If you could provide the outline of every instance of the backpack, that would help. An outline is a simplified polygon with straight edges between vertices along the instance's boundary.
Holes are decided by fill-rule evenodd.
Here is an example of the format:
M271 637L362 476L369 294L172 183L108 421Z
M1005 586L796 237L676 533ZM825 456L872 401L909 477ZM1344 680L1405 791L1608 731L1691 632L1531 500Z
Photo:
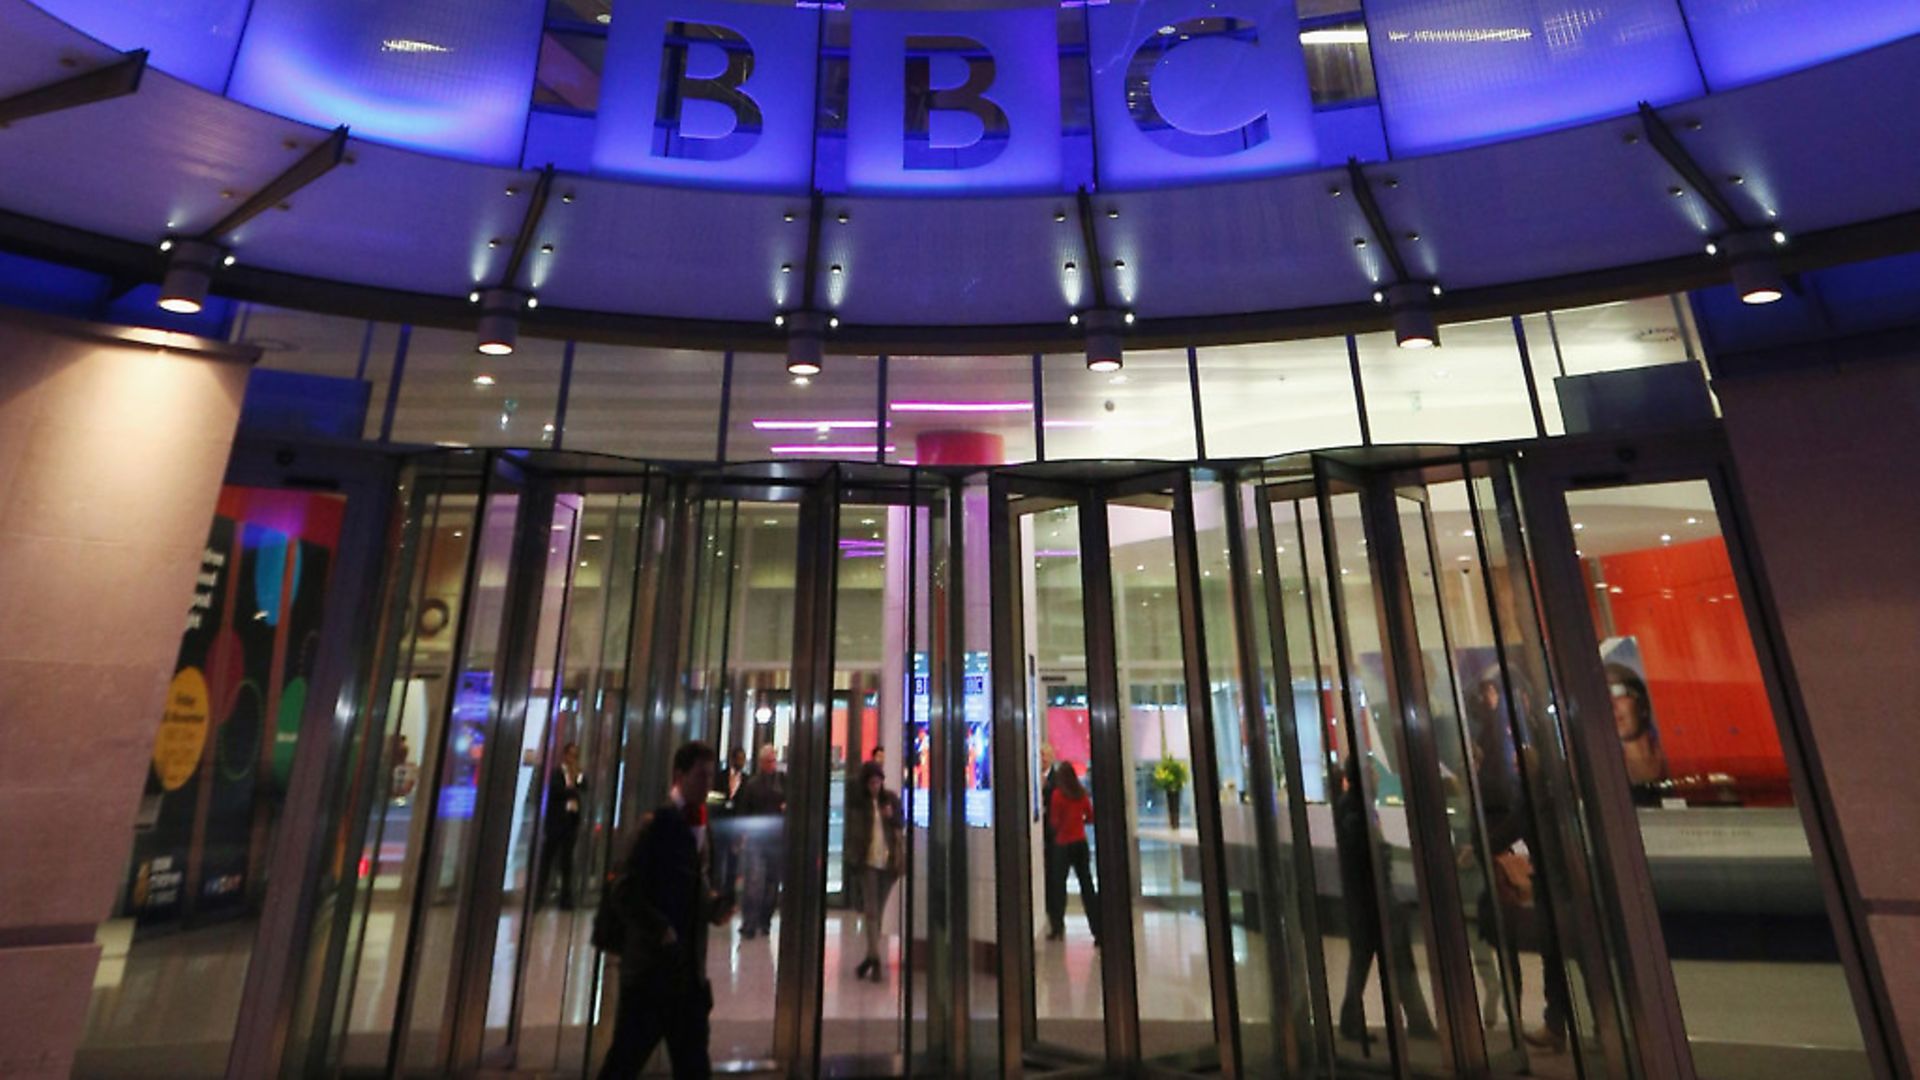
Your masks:
M632 855L646 841L653 818L649 813L644 819L618 870L609 875L600 904L594 914L590 940L593 947L602 952L619 955L624 952L627 942L629 920L626 913L630 906L630 894L634 884L631 872Z

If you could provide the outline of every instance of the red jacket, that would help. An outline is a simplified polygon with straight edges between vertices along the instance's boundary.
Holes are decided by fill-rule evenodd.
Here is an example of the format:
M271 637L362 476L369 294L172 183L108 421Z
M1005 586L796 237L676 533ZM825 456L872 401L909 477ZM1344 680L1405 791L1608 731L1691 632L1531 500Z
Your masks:
M1064 845L1086 841L1086 828L1092 817L1091 797L1084 794L1077 799L1070 796L1064 790L1056 789L1051 796L1048 814L1048 822L1057 845Z

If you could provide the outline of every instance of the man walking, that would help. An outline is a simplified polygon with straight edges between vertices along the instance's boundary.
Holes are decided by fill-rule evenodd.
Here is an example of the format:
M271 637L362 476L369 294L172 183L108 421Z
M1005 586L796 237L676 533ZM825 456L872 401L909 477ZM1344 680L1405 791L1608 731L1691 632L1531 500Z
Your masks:
M744 889L741 936L745 940L769 933L781 886L780 863L785 831L785 802L784 777L778 770L778 751L772 744L760 747L756 770L736 797L736 824L743 841Z
M731 914L731 905L713 892L706 871L707 845L705 803L713 782L715 753L706 743L690 742L677 749L672 760L669 800L645 818L607 902L621 927L619 999L612 1041L599 1076L601 1080L637 1078L661 1040L665 1041L677 1080L703 1080L711 1075L709 1045L712 992L706 974L707 927L724 922Z

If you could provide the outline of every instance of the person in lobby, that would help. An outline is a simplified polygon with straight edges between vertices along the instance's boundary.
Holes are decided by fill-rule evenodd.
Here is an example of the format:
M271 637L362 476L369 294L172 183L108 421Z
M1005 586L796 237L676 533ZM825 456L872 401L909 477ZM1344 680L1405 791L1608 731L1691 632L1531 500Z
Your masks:
M558 767L551 771L547 791L544 835L537 872L535 897L537 905L545 902L554 868L558 865L561 888L560 909L572 910L575 904L574 875L575 854L584 805L585 781L578 744L570 742L565 744Z
M1044 905L1048 924L1048 940L1060 940L1064 937L1065 914L1065 877L1055 869L1059 859L1059 852L1050 823L1046 819L1053 793L1059 787L1055 773L1058 767L1051 743L1041 745L1039 756L1042 780L1040 792L1040 805L1042 816Z
M736 745L716 773L715 790L721 798L713 813L711 824L713 833L711 865L715 884L723 893L736 891L740 872L740 834L735 814L738 796L747 781L747 755L744 748Z
M600 1080L627 1080L638 1077L660 1042L665 1041L674 1076L683 1080L711 1077L709 1045L712 992L706 976L707 930L731 917L731 902L712 889L707 874L706 798L712 784L716 755L705 743L690 742L677 749L672 760L669 800L644 819L608 896L609 916L619 921L619 991L614 1032L599 1074Z
M1101 942L1101 930L1096 891L1091 873L1090 850L1086 831L1092 815L1092 800L1071 762L1062 761L1052 771L1058 785L1050 796L1048 806L1048 827L1058 852L1048 890L1059 895L1064 910L1065 874L1070 867L1077 878L1082 903L1089 929L1097 947Z
M856 874L853 878L854 899L861 916L865 942L865 957L856 969L857 977L883 982L882 960L883 926L887 901L905 866L904 818L899 797L885 787L885 770L872 760L861 767L859 783L848 794L844 842L847 851L857 854Z
M780 861L783 848L786 802L783 776L779 771L778 750L771 743L760 747L756 770L736 796L734 817L741 839L744 884L741 936L747 940L770 932L772 917L777 907L781 885Z
M1371 970L1377 958L1384 976L1389 957L1382 955L1381 912L1391 913L1391 889L1377 889L1370 845L1378 827L1361 783L1360 756L1349 753L1343 773L1343 786L1335 801L1335 831L1348 933L1347 979L1338 1020L1339 1037L1366 1045L1372 1037L1365 1016L1365 992ZM1391 956L1408 1037L1429 1040L1438 1036L1421 989L1405 918L1391 918Z

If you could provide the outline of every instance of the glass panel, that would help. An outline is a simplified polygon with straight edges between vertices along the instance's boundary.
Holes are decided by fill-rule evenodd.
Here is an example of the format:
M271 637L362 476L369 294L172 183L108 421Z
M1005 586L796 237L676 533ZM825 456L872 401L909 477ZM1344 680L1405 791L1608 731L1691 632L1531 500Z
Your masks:
M1032 358L999 356L959 357L890 357L888 361L888 442L896 446L888 459L907 463L989 465L1032 461L1035 457Z
M1095 777L1091 787L1097 796L1125 799L1137 893L1131 898L1142 1054L1150 1058L1214 1044L1213 1008L1197 827L1189 798L1193 762L1181 624L1174 559L1171 506L1167 497L1155 496L1133 505L1112 504L1108 508L1115 616L1114 638L1122 709L1122 755L1130 773L1118 778ZM1056 829L1062 829L1066 808L1056 807Z
M908 630L910 509L903 507L843 504L839 514L830 774L820 781L829 785L827 908L825 912L821 1044L823 1057L859 1059L846 1065L852 1072L896 1071L901 1044L908 936L904 926L910 805L901 786L907 653L898 648Z
M1053 812L1056 792L1065 798L1069 770L1079 786L1087 789L1092 758L1079 507L1070 505L1020 515L1014 522L1019 536L1026 663L1035 674L1028 707L1036 760L1040 763L1034 830L1031 904L1046 914L1045 940L1037 947L1033 970L1038 1039L1097 1059L1105 1055L1104 1009L1100 955L1094 939L1098 909L1092 845L1099 839L1083 829L1067 828L1068 844L1059 844L1061 816ZM1069 896L1068 877L1078 884L1078 896Z
M654 460L709 461L717 457L724 354L679 350L621 347L582 342L575 345L563 444L569 450L596 451Z
M535 106L589 114L597 111L607 44L606 35L549 30L542 35L533 98Z
M1099 459L1132 460L1190 460L1196 455L1190 381L1185 350L1128 352L1123 372L1099 373L1088 371L1082 354L1043 357L1046 459L1052 461Z
M1234 601L1229 529L1242 527L1242 519L1228 515L1225 483L1197 478L1194 485L1195 544L1200 570L1200 609L1205 635L1213 743L1220 783L1215 794L1192 788L1196 811L1201 798L1216 797L1219 801L1231 954L1216 959L1234 964L1243 1057L1252 1076L1277 1073L1288 1020L1282 1013L1290 1001L1304 1006L1305 995L1287 985L1291 957L1303 955L1289 936L1298 932L1286 895L1267 895L1261 874L1263 854L1283 864L1293 854L1290 842L1268 848L1261 835L1263 824L1290 838L1282 785L1280 797L1259 801L1260 774L1271 771L1280 758L1261 742L1267 732L1266 703L1272 700L1270 683L1262 701L1245 701L1239 658L1240 634L1255 634L1249 648L1266 648L1264 620L1256 617L1251 626L1241 626ZM1264 603L1264 571L1256 568L1237 586L1252 589L1254 603ZM1242 535L1243 551L1258 559L1258 534ZM1265 672L1272 656L1269 650L1257 664ZM1307 1032L1305 1014L1293 1032Z
M1693 343L1697 341L1686 300L1664 295L1524 316L1523 322L1548 433L1561 435L1565 429L1555 378L1678 363L1699 363Z
M963 566L953 565L951 543L941 543L931 564L935 575L925 593L931 611L941 611L957 597L963 608L962 708L967 756L960 802L964 817L958 832L966 846L968 924L954 943L956 966L967 973L970 1013L970 1068L974 1076L997 1076L1000 1027L998 907L1001 901L994 844L993 697L990 658L992 635L991 562L997 556L990 544L989 494L985 476L975 475L938 505L933 517L939 528L959 504ZM960 574L957 591L950 575ZM942 592L933 592L933 582L939 581Z
M585 760L572 736L577 706L563 703L562 696L577 693L565 676L563 621L573 612L569 605L576 549L581 547L581 496L562 495L552 499L549 545L543 566L518 568L520 573L539 573L538 618L531 641L511 643L511 647L531 649L529 684L521 689L525 700L509 835L483 1037L483 1057L508 1044L517 1034L530 1036L529 1054L552 1056L549 1040L557 1036L557 1016L552 1027L540 1024L540 1015L527 1013L529 991L548 1009L558 1004L569 954L575 946L591 947L577 932L586 928L574 917L579 895L574 869L580 823L586 813ZM592 625L591 605L585 603L576 611L584 628ZM557 884L558 909L542 914L541 909Z
M680 712L698 725L687 736L714 739L724 727L729 758L733 747L747 750L753 769L727 808L733 824L731 867L720 891L732 888L740 899L738 920L712 931L706 960L715 1000L710 1048L715 1063L765 1060L772 1056L778 969L781 895L789 830L786 763L793 717L791 682L799 515L791 504L713 502L704 504L706 547L694 588L694 626L684 670Z
M893 442L878 439L878 365L874 357L828 356L821 373L808 377L788 374L784 355L737 353L735 357L726 452L728 461L803 460L876 460L877 446Z
M415 327L411 335L392 432L392 441L451 446L486 446L543 447L552 441L564 350L563 342L524 338L511 357L489 357L475 352L473 333Z
M1212 458L1259 457L1299 450L1358 445L1361 441L1350 366L1344 338L1199 349L1197 353L1203 418L1208 454Z
M75 1070L87 1076L217 1076L224 1073L271 869L268 860L284 807L293 761L303 730L332 561L338 548L346 500L335 495L229 486L221 490L140 802L127 876L97 937L102 953ZM327 736L331 708L322 710L318 737Z
M1509 318L1447 325L1440 328L1441 348L1414 351L1397 347L1393 333L1371 333L1357 336L1363 385L1373 438L1376 443L1467 442L1532 436L1535 431L1523 368Z
M386 385L392 367L400 330L397 325L331 316L254 304L244 304L234 326L233 341L261 349L260 368L366 381L367 391L360 430L366 438L377 440L386 403Z
M1570 492L1566 500L1590 591L1590 608L1613 707L1611 719L1625 765L1683 1018L1699 1075L1708 1078L1778 1075L1869 1076L1871 1071L1761 668L1710 484L1696 480ZM1698 845L1702 834L1715 837L1709 853Z
M1404 1020L1411 1065L1420 1070L1446 1071L1448 1065L1427 1003L1440 992L1425 939L1421 892L1416 878L1418 862L1407 814L1407 758L1403 732L1394 720L1394 705L1387 689L1387 659L1378 613L1359 495L1333 495L1330 547L1336 559L1346 637L1350 728L1343 762L1345 787L1335 810L1342 859L1353 859L1353 880L1342 889L1350 896L1372 894L1387 939L1350 940L1349 962L1360 965L1358 978L1349 980L1341 1011L1342 1034L1359 1034L1354 993L1366 977L1367 966L1378 960L1387 970ZM1363 864L1346 852L1367 840L1379 855ZM1361 761L1370 766L1362 776Z
M405 867L416 872L406 879L412 927L404 953L412 982L402 1006L406 1012L396 1072L409 1075L437 1074L447 1068L453 1011L451 1007L465 957L466 913L473 894L481 886L470 873L477 856L479 802L486 754L511 749L487 747L503 687L496 687L516 519L522 497L518 493L490 491L484 501L473 591L443 727L426 732L427 775L420 788L435 800L415 821L419 844L409 843Z

